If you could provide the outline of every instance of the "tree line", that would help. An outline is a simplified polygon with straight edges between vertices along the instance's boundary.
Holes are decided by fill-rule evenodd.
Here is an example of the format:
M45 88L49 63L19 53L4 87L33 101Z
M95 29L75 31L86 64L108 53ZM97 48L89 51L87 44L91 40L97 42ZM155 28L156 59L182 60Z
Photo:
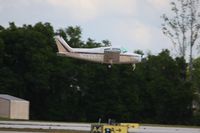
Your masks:
M76 47L89 48L103 46L110 46L111 42L105 39L101 42L97 42L89 37L87 41L82 41L82 30L79 26L74 27L70 26L65 29L54 30L50 23L42 23L40 22L34 25L24 25L18 28L13 22L6 28L0 25L0 93L13 95L30 101L30 119L35 120L62 121L79 122L96 122L100 118L105 121L110 118L122 122L141 122L152 123L175 124L195 124L199 125L200 121L200 116L198 110L194 114L193 102L199 89L200 59L196 59L194 64L195 70L194 81L187 80L188 73L187 64L183 57L171 58L169 50L163 50L157 55L149 55L148 60L137 65L136 71L132 71L131 65L113 65L112 68L108 68L107 65L89 62L65 57L60 57L56 55L57 50L54 39L54 35L61 35L68 43L72 47Z

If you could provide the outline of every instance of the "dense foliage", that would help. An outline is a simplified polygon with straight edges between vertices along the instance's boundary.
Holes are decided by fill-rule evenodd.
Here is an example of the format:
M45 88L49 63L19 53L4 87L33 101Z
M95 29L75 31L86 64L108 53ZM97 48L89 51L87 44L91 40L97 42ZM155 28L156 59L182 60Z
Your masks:
M108 68L107 65L89 62L63 57L58 57L56 54L57 49L53 37L56 34L62 35L67 42L73 47L91 47L106 46L110 45L110 41L106 40L99 44L90 38L85 42L81 40L81 31L80 27L71 27L59 30L55 33L53 27L48 23L38 23L34 25L25 25L22 27L17 27L14 23L10 23L10 27L6 28L0 26L0 93L5 93L26 99L30 101L30 119L35 120L78 121L85 121L89 122L96 121L100 118L105 122L109 117L118 120L116 121L133 122L131 121L175 124L190 124L193 115L192 104L194 96L194 91L191 83L186 80L186 72L187 64L183 58L172 59L168 50L163 50L159 55L149 55L148 60L142 63L138 64L136 70L132 71L131 65L113 65L112 68Z

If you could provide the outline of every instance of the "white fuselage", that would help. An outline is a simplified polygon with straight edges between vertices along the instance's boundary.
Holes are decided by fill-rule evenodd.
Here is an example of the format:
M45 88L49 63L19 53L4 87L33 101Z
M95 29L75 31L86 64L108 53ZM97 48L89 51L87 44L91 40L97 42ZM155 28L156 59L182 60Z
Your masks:
M57 36L55 38L58 49L58 55L70 57L80 59L85 60L102 63L111 64L133 64L137 63L141 61L141 55L132 53L129 53L119 48L113 47L108 47L90 48L71 48L61 37Z

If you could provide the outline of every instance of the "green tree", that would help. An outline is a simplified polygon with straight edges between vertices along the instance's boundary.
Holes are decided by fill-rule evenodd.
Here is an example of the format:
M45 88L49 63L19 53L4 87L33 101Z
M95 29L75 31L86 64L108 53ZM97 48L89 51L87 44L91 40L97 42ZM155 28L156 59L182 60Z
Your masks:
M186 64L184 60L179 59L175 60L170 57L168 49L164 51L157 56L148 56L149 60L141 65L140 70L136 70L143 78L143 84L145 84L141 86L140 98L143 105L140 105L140 115L145 116L143 120L148 119L161 123L171 123L171 124L180 122L184 123L186 119L189 120L192 114L192 108L191 110L192 105L193 91L191 88L190 84L181 77L183 72L186 73Z
M171 2L171 9L174 15L169 17L168 16L164 14L163 17L164 22L162 25L163 28L162 29L164 34L170 38L170 39L177 48L178 46L178 51L180 55L180 56L185 57L187 48L189 45L190 49L189 64L189 69L190 75L189 79L192 80L192 69L193 65L192 61L193 55L192 57L193 51L193 46L198 42L200 30L200 25L199 4L199 0L178 0L175 2Z
M105 47L111 46L111 42L108 40L103 40L102 43L103 43Z
M81 41L81 36L82 32L81 28L78 26L74 27L70 26L64 30L64 32L63 34L63 30L60 31L62 31L61 34L59 33L60 35L64 35L63 37L67 37L65 38L64 38L70 46L74 48L83 47L84 44L82 40ZM65 35L64 34L65 33Z
M101 43L94 42L96 41L90 38L89 37L85 45L83 46L89 48L101 47L102 46Z
M191 117L192 112L191 105L194 96L194 92L191 88L191 83L186 81L186 71L187 65L184 58L179 58L173 59L167 49L156 55L149 55L148 60L137 65L137 68L133 73L131 65L113 65L112 68L108 68L107 65L84 61L76 59L57 56L56 53L57 49L53 38L54 34L53 27L48 23L42 23L40 22L34 25L25 25L18 27L12 22L8 28L1 27L0 36L0 93L5 93L20 97L29 100L31 104L30 109L31 119L40 120L75 121L88 121L86 122L96 121L101 117L105 122L109 117L118 121L131 122L137 121L161 123L186 123ZM109 42L100 43L90 38L85 43L81 37L82 33L80 27L69 27L66 29L60 29L56 34L60 35L73 47L91 47L107 46ZM194 76L196 80L196 86L198 86L198 74Z
M194 67L193 71L194 75L193 80L193 85L195 89L195 98L194 102L196 103L196 110L194 110L200 114L200 108L199 110L200 102L200 84L199 86L200 80L200 74L199 76L200 72L200 58L198 58L194 60Z
M37 112L41 112L40 107L41 106L45 107L46 102L44 102L48 88L49 88L48 82L49 74L49 66L50 68L49 60L52 56L53 52L50 44L54 44L53 35L54 33L51 26L47 24L43 24L39 23L34 26L36 27L29 26L19 27L21 28L16 27L14 23L10 23L10 27L1 31L0 36L3 41L5 46L4 55L3 59L5 67L3 69L2 76L1 80L3 81L2 84L6 87L1 93L6 93L23 98L30 100L31 104L31 118L38 118L36 116L39 118L42 118L41 113L35 113ZM41 115L32 115L34 114L39 114Z

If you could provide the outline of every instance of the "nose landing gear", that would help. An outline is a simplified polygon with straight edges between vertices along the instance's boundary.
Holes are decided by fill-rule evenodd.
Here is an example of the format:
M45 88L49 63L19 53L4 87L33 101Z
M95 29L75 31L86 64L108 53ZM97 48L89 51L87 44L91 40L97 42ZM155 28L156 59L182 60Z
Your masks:
M136 67L136 65L134 64L132 64L133 70L134 71Z

